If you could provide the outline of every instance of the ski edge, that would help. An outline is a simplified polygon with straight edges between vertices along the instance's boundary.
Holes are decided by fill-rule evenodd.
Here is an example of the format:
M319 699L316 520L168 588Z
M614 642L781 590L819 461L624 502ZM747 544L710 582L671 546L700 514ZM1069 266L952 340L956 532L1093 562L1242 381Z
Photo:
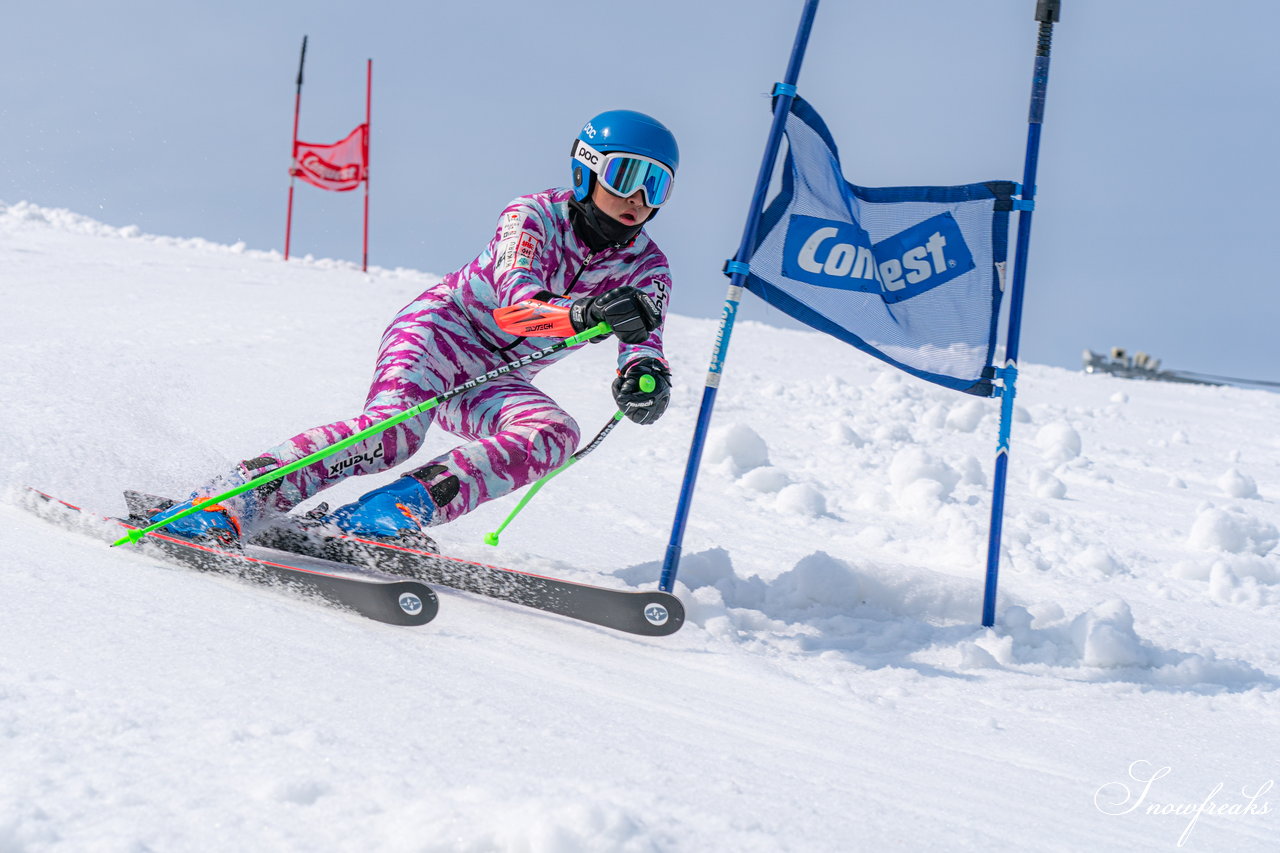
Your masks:
M565 617L630 634L659 637L673 634L683 626L685 618L684 604L673 594L657 590L623 590L549 577L399 545L344 535L328 540L340 547L342 560L398 575L415 577L427 582ZM266 540L285 550L303 541L316 545L307 535L287 527L264 531ZM390 556L396 568L374 561L379 554Z

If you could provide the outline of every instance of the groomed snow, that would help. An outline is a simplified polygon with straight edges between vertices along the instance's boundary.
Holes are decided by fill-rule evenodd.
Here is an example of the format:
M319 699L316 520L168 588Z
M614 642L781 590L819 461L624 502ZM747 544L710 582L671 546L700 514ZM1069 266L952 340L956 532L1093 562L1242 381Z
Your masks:
M0 851L283 850L504 851L1194 850L1273 851L1280 836L1280 698L1280 396L1257 391L1133 382L1025 364L1016 412L997 628L978 627L998 406L916 381L821 335L738 324L688 531L678 590L690 621L669 639L631 637L442 589L440 616L425 628L394 628L271 591L168 567L49 525L18 507L23 484L105 512L121 512L123 487L173 494L303 428L356 412L384 323L434 277L268 253L106 226L67 211L0 203L0 460ZM492 549L480 544L517 500L507 497L440 531L445 549L464 557L614 586L654 585L667 539L716 323L673 315L666 336L677 382L672 410L653 428L624 423L590 458L547 487ZM611 416L612 346L588 347L542 377L590 435ZM393 475L346 482L324 497L340 502ZM681 269L677 288L707 285L708 275ZM449 446L435 433L423 454Z

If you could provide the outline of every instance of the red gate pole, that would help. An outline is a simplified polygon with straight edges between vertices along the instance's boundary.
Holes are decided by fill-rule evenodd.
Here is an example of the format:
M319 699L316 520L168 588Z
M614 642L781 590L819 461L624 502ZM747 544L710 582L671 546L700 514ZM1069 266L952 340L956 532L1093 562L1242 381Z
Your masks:
M294 160L296 149L299 122L301 89L303 82L303 70L307 40L307 36L305 34L302 44L295 100L295 116L293 126L293 139L290 154L290 182L288 200L284 260L288 260L290 255L291 227L295 180L294 171Z
M363 244L363 254L362 271L367 272L368 258L369 191L369 156L371 121L371 89L372 59L367 59L366 88L366 118L364 139L363 143L364 147L363 155L365 171L364 178L365 185L364 204Z

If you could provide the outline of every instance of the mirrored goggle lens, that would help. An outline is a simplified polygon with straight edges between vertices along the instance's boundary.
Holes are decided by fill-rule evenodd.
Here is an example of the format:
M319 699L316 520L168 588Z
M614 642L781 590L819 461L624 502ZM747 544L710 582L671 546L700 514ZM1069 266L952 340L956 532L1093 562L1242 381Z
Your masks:
M618 195L625 198L630 196L640 189L644 189L647 206L659 207L669 199L673 181L672 173L664 166L658 163L627 156L607 158L599 177L605 186Z

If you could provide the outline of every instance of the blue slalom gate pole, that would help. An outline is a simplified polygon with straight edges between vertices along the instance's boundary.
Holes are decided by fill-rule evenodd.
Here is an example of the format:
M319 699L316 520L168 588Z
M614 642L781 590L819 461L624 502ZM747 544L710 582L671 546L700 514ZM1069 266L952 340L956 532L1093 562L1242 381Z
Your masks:
M994 625L1003 514L1016 382L1021 319L1033 213L1039 146L1047 92L1053 24L1059 20L1061 0L1038 0L1036 13L1039 29L1033 76L1022 193L1022 202L1017 235L1004 368L996 372L1003 380L1000 430L996 455L982 623L986 628Z
M783 82L776 84L774 90L774 115L741 243L734 259L725 264L725 273L730 276L730 283L722 313L677 507L670 541L665 556L659 586L661 591L671 592L675 582L682 550L682 543L701 458L730 339L756 239L757 225L773 172L785 125L796 90L796 85L819 0L806 0Z

